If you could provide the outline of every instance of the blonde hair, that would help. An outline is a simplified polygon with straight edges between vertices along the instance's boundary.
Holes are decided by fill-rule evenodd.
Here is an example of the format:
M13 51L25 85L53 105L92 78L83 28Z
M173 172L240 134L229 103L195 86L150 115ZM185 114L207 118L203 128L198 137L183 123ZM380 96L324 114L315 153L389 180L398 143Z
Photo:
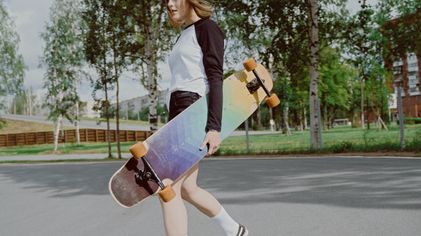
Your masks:
M190 4L197 15L199 17L203 19L207 19L211 17L213 13L214 9L210 2L206 0L185 0L185 4L186 3ZM171 19L171 17L169 17L170 22L172 26L177 27L181 27L182 25L182 23L176 22ZM169 14L169 11L168 7L167 5L167 10Z

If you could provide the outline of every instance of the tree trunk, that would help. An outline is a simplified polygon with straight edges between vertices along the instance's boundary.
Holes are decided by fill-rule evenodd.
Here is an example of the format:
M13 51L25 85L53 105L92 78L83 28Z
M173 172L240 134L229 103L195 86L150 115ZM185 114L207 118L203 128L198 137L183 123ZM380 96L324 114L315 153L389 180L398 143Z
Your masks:
M329 124L328 126L329 121L328 114L328 109L326 105L323 108L324 113L323 118L323 130L328 130L329 128Z
M120 125L120 113L119 94L119 72L117 66L117 61L116 61L118 54L117 54L115 38L117 37L114 33L113 35L113 60L114 74L114 78L116 85L116 133L117 151L117 155L118 159L122 158L121 154L120 135L119 137L120 131Z
M77 101L76 106L76 117L75 121L76 131L76 140L78 145L80 145L80 134L79 119L80 119L79 116L80 111L79 110L79 101Z
M269 108L269 119L270 117L269 123L269 127L271 132L274 132L276 129L276 127L273 114L274 113L272 108Z
M105 82L104 87L105 97L105 112L107 127L106 140L108 144L108 158L112 158L111 144L110 133L110 121L109 117L110 117L109 111L109 107L108 92L107 82ZM106 81L106 79L104 80L105 81Z
M150 130L153 132L158 129L158 121L157 110L158 101L157 70L157 49L155 45L157 39L158 41L157 35L160 31L154 29L151 17L151 10L149 7L147 14L146 24L142 26L145 30L145 59L147 75L147 89L149 93L149 118Z
M252 127L255 130L260 130L262 129L260 109L260 105L255 112L253 114L253 122L254 120Z
M117 151L117 156L120 160L122 158L121 153L120 139L119 134L120 128L119 130L120 119L120 115L119 117L120 112L119 101L119 81L120 80L116 79L116 133Z
M409 88L408 67L408 57L407 53L403 52L401 52L401 58L403 62L402 68L402 72L403 88L403 92L404 92L403 96L408 97L410 96L409 92Z
M291 132L288 121L289 107L287 102L286 101L283 107L283 117L284 125L284 129L283 133L284 133L288 136L292 135L291 134Z
M66 139L65 137L64 122L63 116L61 116L60 124L61 128L62 140L62 144L64 148L65 146Z
M365 122L364 105L364 78L361 78L361 89L360 87L361 91L361 128L364 129L365 127Z
M319 9L317 0L309 0L310 14L310 49L311 53L310 58L310 62L311 64L309 69L310 73L310 88L309 92L310 94L309 98L310 106L310 137L311 149L317 150L323 148L323 144L322 140L321 129L320 104L318 96L318 79L319 75L317 70L319 57L319 44L318 21L318 13Z
M373 109L372 111L376 114L377 118L377 123L379 131L380 130L384 129L388 131L388 129L386 125L381 117L381 115L378 109Z
M54 134L54 152L57 152L58 148L59 134L61 121L62 119L61 114L56 121L55 125Z
M370 109L370 105L369 96L367 96L366 99L366 107L367 113L366 117L367 121L366 123L367 125L367 129L370 130L370 112L369 114Z
M419 79L419 90L421 93L421 52L417 52L416 56L417 56L418 67ZM416 115L418 115L417 113Z

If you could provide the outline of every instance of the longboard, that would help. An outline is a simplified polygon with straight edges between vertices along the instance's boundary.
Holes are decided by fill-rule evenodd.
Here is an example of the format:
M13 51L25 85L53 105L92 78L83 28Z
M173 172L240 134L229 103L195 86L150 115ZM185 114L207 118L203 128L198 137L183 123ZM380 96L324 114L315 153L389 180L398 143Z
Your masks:
M205 129L207 118L207 95L198 100L177 116L145 140L134 145L129 149L133 156L112 176L109 182L109 190L115 201L124 207L132 207L150 196L159 192L160 197L165 201L169 201L175 196L170 185L165 186L162 180L169 179L175 182L207 154L207 150L199 150L206 134ZM223 112L222 116L221 139L225 139L247 119L259 106L265 99L270 107L278 106L279 102L278 96L270 93L273 86L272 77L266 68L252 59L248 59L244 64L245 69L234 73L223 81Z

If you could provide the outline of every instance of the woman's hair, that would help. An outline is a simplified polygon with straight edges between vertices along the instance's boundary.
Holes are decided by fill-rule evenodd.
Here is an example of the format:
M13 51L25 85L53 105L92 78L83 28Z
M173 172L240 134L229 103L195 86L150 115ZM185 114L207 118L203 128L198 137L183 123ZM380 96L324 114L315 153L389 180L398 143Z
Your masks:
M202 0L187 0L192 6L197 15L201 18L202 18L206 19L211 17L213 13L213 6L208 2L210 1Z
M191 5L195 12L200 18L205 19L209 18L212 16L213 12L213 7L208 0L185 0L186 3ZM170 23L175 27L180 27L181 25L180 23L176 22L174 22L169 16ZM168 6L167 9L169 12Z

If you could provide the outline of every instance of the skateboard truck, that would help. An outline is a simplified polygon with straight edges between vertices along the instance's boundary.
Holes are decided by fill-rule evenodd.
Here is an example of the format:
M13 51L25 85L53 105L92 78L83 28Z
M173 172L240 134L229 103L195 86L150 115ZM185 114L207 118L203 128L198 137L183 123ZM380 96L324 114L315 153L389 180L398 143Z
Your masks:
M250 94L252 94L258 90L261 86L257 78L254 78L254 79L246 84L247 89L249 90Z
M140 170L135 174L135 178L138 179L145 181L152 180L156 182L162 190L158 193L160 197L164 202L168 202L170 201L175 197L175 193L172 188L170 184L166 186L164 184L157 174L156 173L149 162L146 158L144 158L148 150L147 151L147 147L143 142L139 142L135 144L130 148L130 151L133 156L133 158L138 159L142 158L142 159L146 166L144 170ZM146 169L148 169L151 171L146 171Z
M149 171L146 170L146 168L143 170L138 170L135 174L136 179L146 182L146 181L153 180L156 182L158 181L155 177L155 175L150 171L154 171L153 170ZM147 166L150 170L149 165L150 167L149 163L146 159L142 159L144 162L145 166ZM155 179L152 178L154 177Z
M257 65L256 61L252 58L250 58L243 62L243 64L244 68L249 72L253 72L253 73L256 78L251 81L246 85L251 94L257 91L260 87L263 88L263 89L267 96L268 97L266 101L267 105L271 108L278 106L280 103L280 101L276 94L271 94L264 84L264 80L261 79L256 70L257 66Z

